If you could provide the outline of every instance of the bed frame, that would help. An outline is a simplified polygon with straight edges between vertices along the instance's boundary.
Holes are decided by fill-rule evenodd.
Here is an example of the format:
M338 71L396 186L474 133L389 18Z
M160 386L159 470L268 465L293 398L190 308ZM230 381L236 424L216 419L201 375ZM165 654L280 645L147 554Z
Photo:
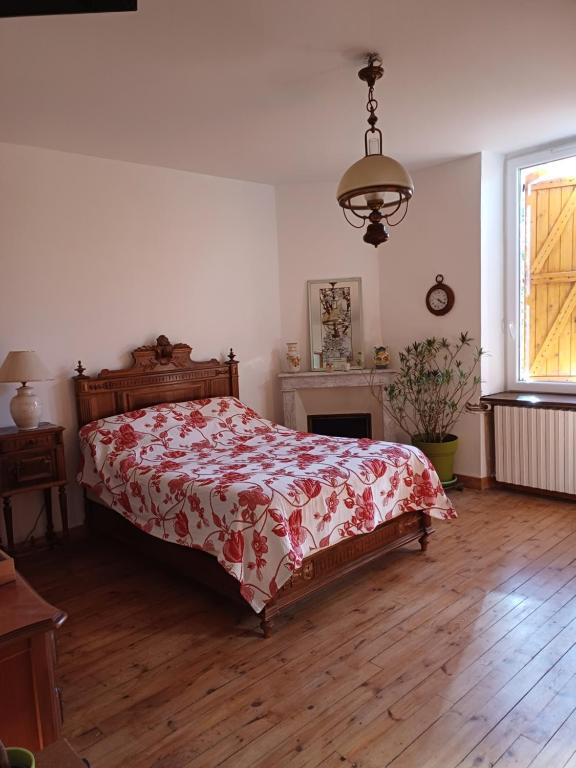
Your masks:
M155 344L137 348L132 353L133 363L129 368L118 370L103 369L98 376L89 377L84 374L85 369L79 360L74 379L79 427L97 419L164 402L182 401L229 395L238 397L238 363L231 348L226 363L214 359L202 362L191 361L192 348L186 344L173 344L164 336L159 336ZM380 525L372 532L345 539L304 559L301 566L261 613L261 627L265 637L270 636L273 618L281 611L297 603L345 575L355 571L384 554L417 540L422 551L426 550L432 529L430 517L424 511L408 512ZM89 528L134 546L141 553L176 570L245 605L238 582L221 567L214 556L201 551L158 539L139 530L119 514L86 495L86 515Z

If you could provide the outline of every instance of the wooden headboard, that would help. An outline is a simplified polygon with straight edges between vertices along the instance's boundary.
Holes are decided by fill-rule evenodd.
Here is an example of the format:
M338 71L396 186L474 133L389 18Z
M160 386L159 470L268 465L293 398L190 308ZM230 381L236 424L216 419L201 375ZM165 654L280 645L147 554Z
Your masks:
M164 402L174 402L229 395L238 397L238 363L231 348L227 362L222 363L215 359L201 362L191 361L192 347L183 343L172 344L164 335L157 337L156 344L136 348L132 353L133 363L129 368L116 370L103 369L96 377L84 376L85 369L79 360L74 380L79 427L94 420Z

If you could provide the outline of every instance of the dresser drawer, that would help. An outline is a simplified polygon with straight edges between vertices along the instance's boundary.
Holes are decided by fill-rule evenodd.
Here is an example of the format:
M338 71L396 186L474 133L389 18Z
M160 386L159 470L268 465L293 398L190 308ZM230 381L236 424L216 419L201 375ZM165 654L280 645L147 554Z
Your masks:
M17 451L36 449L34 450L49 449L54 445L54 433L33 433L16 436L0 441L0 453L11 453Z
M55 452L48 450L42 451L28 451L10 455L1 458L2 476L2 490L7 491L59 479Z

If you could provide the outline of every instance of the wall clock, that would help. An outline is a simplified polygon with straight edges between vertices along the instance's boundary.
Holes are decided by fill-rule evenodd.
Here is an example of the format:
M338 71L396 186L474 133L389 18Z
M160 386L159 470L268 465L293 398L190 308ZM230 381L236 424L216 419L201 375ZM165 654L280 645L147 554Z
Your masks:
M455 300L455 296L454 292L449 286L444 283L444 275L438 274L435 280L435 284L428 291L426 297L426 306L431 313L438 316L447 314L453 307Z

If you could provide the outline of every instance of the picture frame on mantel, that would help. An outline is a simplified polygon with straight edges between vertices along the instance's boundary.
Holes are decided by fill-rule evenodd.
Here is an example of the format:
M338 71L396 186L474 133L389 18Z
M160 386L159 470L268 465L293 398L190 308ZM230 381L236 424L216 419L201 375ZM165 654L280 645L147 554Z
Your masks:
M321 280L311 280L307 282L309 314L311 370L327 370L347 368L361 368L363 356L363 322L361 277L337 278Z

